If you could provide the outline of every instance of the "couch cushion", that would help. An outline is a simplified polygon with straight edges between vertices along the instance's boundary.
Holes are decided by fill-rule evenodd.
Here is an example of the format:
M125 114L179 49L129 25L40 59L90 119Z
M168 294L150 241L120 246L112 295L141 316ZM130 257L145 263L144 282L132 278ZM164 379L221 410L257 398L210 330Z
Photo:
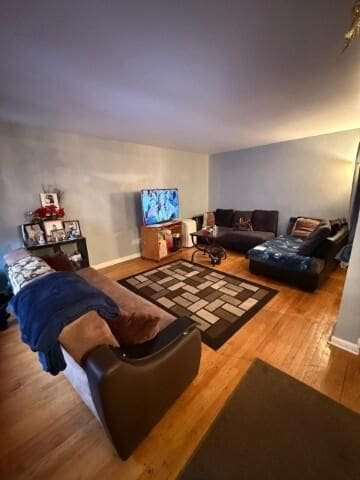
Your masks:
M278 221L278 211L254 210L252 217L252 225L254 230L267 232L271 232L276 233L277 229Z
M293 227L291 234L293 236L305 238L309 237L317 228L320 224L321 220L305 217L298 217Z
M254 231L248 231L234 230L233 228L219 227L217 236L220 244L225 248L238 251L245 252L257 245L262 243L275 237L275 236L272 232Z
M303 242L300 247L298 253L305 256L312 256L314 252L320 245L325 239L331 235L331 226L329 221L323 221Z
M130 313L139 312L161 318L159 325L161 330L174 321L176 317L140 296L136 294L92 268L90 267L78 271L76 273L111 297L119 306L122 312Z
M160 328L159 324L161 320L157 317L147 314L143 314L140 310L139 312L134 312L130 314L122 314L116 319L109 322L109 326L113 334L120 344L121 345L132 345L144 343L151 340L159 333Z
M232 227L233 221L233 217L234 213L233 209L217 209L215 212L215 224L220 227Z

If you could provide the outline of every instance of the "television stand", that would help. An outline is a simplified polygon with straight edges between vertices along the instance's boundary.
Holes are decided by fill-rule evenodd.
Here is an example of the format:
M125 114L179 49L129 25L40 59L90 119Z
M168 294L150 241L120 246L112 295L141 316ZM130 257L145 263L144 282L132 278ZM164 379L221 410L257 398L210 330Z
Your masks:
M175 224L181 223L182 222L181 219L175 219L177 220L173 220L156 224L154 224L143 226L146 228L163 228L169 227Z
M149 259L157 261L163 260L179 252L182 248L183 241L182 228L182 221L178 219L178 220L151 225L141 227L141 254L143 258ZM162 255L162 254L159 242L162 230L170 230L172 234L180 234L180 248L173 251L168 251L166 255Z

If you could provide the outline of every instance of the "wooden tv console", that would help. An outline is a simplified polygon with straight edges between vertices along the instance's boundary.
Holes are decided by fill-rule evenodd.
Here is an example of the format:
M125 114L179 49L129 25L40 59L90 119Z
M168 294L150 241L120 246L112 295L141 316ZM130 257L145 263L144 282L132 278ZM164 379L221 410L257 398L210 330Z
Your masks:
M170 230L172 234L176 233L180 233L180 245L182 246L182 220L176 220L174 221L168 222L146 226L141 226L141 254L143 258L159 261L167 258L173 255L178 252L181 248L173 252L168 252L167 256L160 257L159 244L159 233L164 230Z

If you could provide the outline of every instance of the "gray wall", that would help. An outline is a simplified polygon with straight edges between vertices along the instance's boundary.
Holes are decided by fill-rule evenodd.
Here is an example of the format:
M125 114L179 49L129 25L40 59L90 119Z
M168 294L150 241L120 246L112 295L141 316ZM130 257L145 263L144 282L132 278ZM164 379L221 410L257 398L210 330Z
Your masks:
M330 218L347 216L354 162L360 137L360 129L275 144L243 150L212 155L210 159L210 189L209 198L210 208L267 209L280 210L280 218L279 222L280 232L284 232L290 216L305 215L323 218Z
M360 297L359 293L360 277L360 218L359 218L355 235L350 262L347 273L340 309L334 333L335 337L357 344L360 339Z
M124 143L93 137L60 133L55 131L29 128L7 123L0 123L0 263L5 252L19 245L16 228L18 224L23 223L25 211L39 206L39 194L42 184L56 184L65 191L64 205L68 219L79 219L83 232L87 237L91 264L97 264L139 252L139 223L138 193L141 188L179 187L181 216L185 218L208 209L208 156L148 146Z

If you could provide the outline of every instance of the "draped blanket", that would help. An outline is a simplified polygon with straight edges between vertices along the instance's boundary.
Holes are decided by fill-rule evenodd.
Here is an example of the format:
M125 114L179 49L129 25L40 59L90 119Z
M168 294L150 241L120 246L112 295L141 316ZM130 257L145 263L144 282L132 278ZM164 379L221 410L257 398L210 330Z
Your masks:
M18 320L20 327L22 340L34 351L39 352L39 359L45 371L55 375L67 367L58 341L58 337L65 326L85 314L92 310L96 311L100 316L107 320L114 320L119 314L118 305L109 297L101 291L73 272L55 272L39 278L26 285L14 296L9 304L9 309Z
M297 253L303 241L303 239L291 236L282 235L274 239L265 242L249 250L248 255L250 259L268 261L295 271L308 271L311 267L312 261L311 257L300 255Z

